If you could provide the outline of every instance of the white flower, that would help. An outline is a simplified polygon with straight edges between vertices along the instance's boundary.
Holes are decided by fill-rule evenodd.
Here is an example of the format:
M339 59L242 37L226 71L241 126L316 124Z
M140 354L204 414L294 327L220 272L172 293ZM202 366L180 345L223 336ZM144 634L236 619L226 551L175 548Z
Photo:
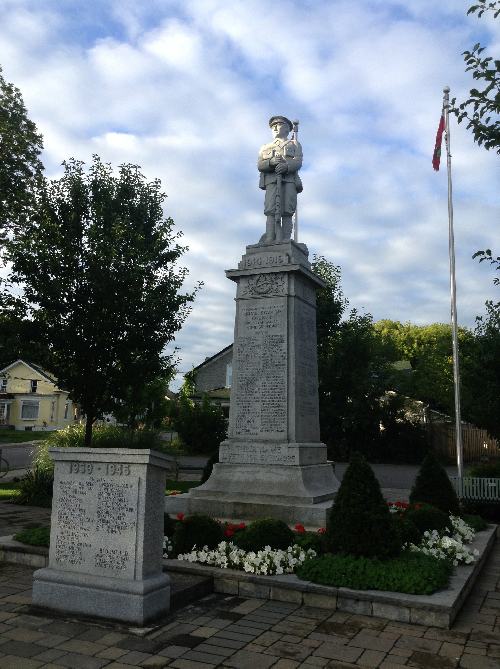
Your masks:
M471 564L480 553L477 549L471 550L463 544L468 543L473 539L475 534L473 529L469 526L460 518L451 515L450 519L453 530L451 537L446 531L441 534L436 530L429 531L425 531L421 543L417 546L413 544L408 544L407 549L413 552L421 552L427 555L433 556L439 559L448 559L456 566L461 563Z
M247 553L230 542L222 541L215 550L209 551L206 545L201 551L193 547L193 552L179 555L177 559L193 562L197 562L217 566L221 568L229 568L242 570L248 573L261 574L278 574L293 573L297 564L302 564L306 558L317 556L312 548L305 551L298 545L294 545L285 550L274 550L267 546L262 550L257 552L252 551Z

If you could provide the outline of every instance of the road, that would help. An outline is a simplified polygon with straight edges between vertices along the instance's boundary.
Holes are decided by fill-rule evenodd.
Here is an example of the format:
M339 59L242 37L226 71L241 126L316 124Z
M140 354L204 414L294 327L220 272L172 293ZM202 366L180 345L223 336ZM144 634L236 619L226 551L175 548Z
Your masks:
M8 461L10 470L26 469L30 467L31 465L35 442L23 442L25 443L7 444L0 444L0 449L2 449L2 456Z
M419 468L415 465L373 464L372 468L382 488L411 489ZM26 442L21 444L0 444L3 451L3 456L8 460L11 470L30 468L35 442ZM180 469L188 473L202 470L207 460L206 456L181 456L180 461ZM335 468L337 478L341 481L349 463L336 463ZM450 466L445 468L450 476L457 476L456 466Z

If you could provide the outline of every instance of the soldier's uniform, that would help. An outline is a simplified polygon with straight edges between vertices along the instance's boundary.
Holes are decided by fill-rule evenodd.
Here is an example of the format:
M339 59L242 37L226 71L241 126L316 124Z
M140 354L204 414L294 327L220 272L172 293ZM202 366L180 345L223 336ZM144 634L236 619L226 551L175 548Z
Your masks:
M285 239L290 237L292 225L291 218L295 212L297 203L297 193L303 190L302 183L297 172L302 164L302 147L298 141L287 139L282 139L278 137L271 142L264 145L260 148L257 167L260 173L259 187L266 191L264 206L264 212L267 217L274 217L276 213L276 200L278 175L275 170L275 166L269 165L272 157L284 157L288 170L281 174L281 215L283 219L283 234ZM275 118L283 118L291 128L291 122L283 117L271 117L270 126Z
M264 209L265 215L271 215L275 213L277 175L274 168L268 163L273 156L281 156L285 158L289 169L282 176L282 191L281 195L282 215L289 216L294 214L297 202L297 193L302 191L302 183L297 172L302 164L302 146L289 139L283 140L276 138L273 142L263 145L259 152L258 167L260 173L259 187L266 191Z

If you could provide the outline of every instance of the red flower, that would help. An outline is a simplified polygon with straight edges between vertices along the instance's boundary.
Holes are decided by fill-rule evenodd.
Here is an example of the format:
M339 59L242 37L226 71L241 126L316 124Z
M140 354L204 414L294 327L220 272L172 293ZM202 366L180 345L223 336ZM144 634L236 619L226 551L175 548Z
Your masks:
M185 514L181 512L179 512L176 517L178 519L176 520L182 521L184 520Z
M227 528L224 533L225 536L229 538L231 538L234 534L235 533L234 530Z
M242 522L238 525L238 529L242 530L246 529L246 524L243 522Z
M295 525L295 531L298 533L305 533L305 527L303 526L304 525L299 523Z
M326 533L326 529L325 527L321 527L316 531L320 534L324 534Z

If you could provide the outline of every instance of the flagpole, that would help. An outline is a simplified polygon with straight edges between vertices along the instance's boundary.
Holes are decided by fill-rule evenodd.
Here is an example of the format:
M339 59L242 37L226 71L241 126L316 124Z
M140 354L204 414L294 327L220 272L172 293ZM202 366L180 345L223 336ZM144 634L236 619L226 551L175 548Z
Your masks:
M449 98L450 88L446 85L443 90L443 108L445 116L445 138L447 158L448 193L449 244L450 285L451 301L451 320L452 332L454 389L455 411L456 451L458 476L460 481L463 477L463 454L461 420L459 359L456 295L455 262L454 232L453 223L452 181L451 172L450 130L449 121Z

